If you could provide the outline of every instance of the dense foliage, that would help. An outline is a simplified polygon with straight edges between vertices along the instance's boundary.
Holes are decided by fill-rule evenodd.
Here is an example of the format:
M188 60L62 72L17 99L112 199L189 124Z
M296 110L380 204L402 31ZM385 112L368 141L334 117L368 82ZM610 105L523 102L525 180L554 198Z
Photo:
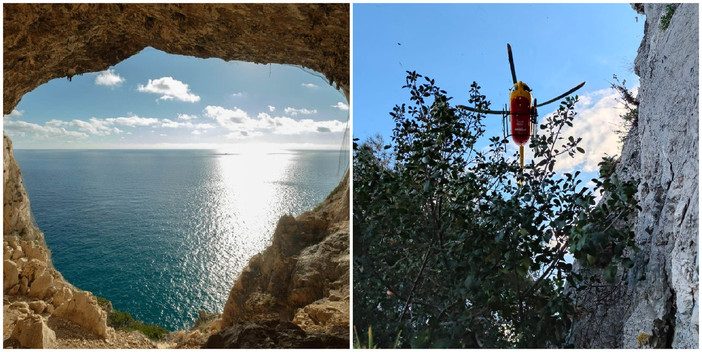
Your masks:
M97 301L101 308L107 312L107 325L116 329L128 331L138 331L142 333L151 340L158 340L169 333L168 330L158 325L146 324L140 321L134 319L130 313L120 311L113 309L111 302L103 297L96 296Z
M430 79L409 71L405 87L410 91L410 103L396 106L391 114L395 124L391 143L387 145L378 137L354 146L354 323L360 332L372 327L373 347L510 347L538 347L561 346L568 332L573 312L572 300L564 286L577 287L597 278L584 278L572 273L573 266L566 258L571 252L582 264L606 268L614 275L619 267L630 265L631 233L622 221L636 210L635 182L619 180L611 160L603 162L602 178L596 181L596 190L615 195L603 206L595 206L595 198L591 190L581 185L578 172L561 174L553 171L557 156L585 153L578 145L579 139L561 135L565 126L573 126L575 98L566 98L556 113L547 117L529 146L534 152L534 158L521 172L516 154L508 155L509 139L489 137L489 147L478 146L485 138L484 116L451 106L449 97ZM478 108L488 109L489 104L473 82L469 102Z
M677 8L677 4L669 4L667 5L666 6L666 12L660 19L660 25L661 29L665 30L669 27L671 19Z

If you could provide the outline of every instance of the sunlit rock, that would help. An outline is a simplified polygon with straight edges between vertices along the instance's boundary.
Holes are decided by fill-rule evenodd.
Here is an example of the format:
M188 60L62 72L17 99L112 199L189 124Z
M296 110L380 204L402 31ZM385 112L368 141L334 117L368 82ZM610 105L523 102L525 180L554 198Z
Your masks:
M19 341L21 346L27 348L53 348L56 340L55 332L48 327L42 317L37 314L32 314L18 319L14 329L12 332L11 337Z
M19 274L18 269L16 263L10 260L4 260L3 265L3 292L5 292L10 288L11 288L19 283Z
M98 306L97 301L89 292L83 291L76 291L71 299L58 307L53 314L54 316L61 317L76 323L99 336L103 338L107 338L107 314Z

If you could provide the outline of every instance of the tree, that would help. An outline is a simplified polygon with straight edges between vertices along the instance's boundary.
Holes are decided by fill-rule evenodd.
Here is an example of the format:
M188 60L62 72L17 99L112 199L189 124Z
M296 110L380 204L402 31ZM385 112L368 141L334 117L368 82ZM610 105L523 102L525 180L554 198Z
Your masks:
M402 330L401 347L541 347L561 345L568 331L573 313L572 300L563 288L567 282L576 287L584 280L572 272L572 264L565 259L570 249L579 259L594 255L604 245L626 243L632 234L624 223L612 226L611 212L596 211L593 191L580 185L579 172L559 174L553 171L557 156L585 151L578 147L579 139L560 135L565 125L571 125L576 114L573 108L577 99L567 97L555 115L546 118L539 136L530 143L535 159L521 171L515 155L507 156L508 138L492 137L486 150L476 146L485 137L484 116L453 107L445 92L435 85L435 81L409 71L405 87L410 91L410 104L396 105L391 115L395 122L391 144L379 149L377 139L354 147L354 324L362 330L372 326L374 342L380 347L392 346ZM621 220L636 208L634 197L630 196L609 207L621 213ZM593 262L598 265L617 267L626 257L624 249ZM486 110L489 104L473 82L469 102ZM600 182L595 188L614 187L612 183ZM618 182L617 186L626 185L628 193L635 184ZM391 148L391 158L381 153Z

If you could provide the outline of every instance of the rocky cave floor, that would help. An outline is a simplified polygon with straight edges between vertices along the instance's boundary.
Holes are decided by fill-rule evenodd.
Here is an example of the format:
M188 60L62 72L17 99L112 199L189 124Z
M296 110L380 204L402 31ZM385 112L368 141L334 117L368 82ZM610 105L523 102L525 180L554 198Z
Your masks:
M39 300L19 295L3 295L3 349L10 349L21 348L17 340L10 337L18 319L31 313L40 314L46 321L47 326L54 331L56 337L52 348L65 349L143 349L166 348L200 348L206 341L209 335L206 331L200 330L203 328L172 332L159 341L153 341L138 331L125 331L108 328L108 339L103 339L74 323L62 318L54 316L44 310Z

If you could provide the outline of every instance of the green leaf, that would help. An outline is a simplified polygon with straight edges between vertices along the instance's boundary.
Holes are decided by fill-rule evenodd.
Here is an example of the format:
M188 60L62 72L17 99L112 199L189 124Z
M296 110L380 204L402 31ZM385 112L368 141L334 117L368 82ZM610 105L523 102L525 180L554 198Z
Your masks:
M615 279L617 271L617 266L615 265L610 265L605 269L603 274L605 281L609 283L613 283Z
M586 256L588 263L592 265L593 263L594 265L597 259L593 256L589 254L586 255Z

